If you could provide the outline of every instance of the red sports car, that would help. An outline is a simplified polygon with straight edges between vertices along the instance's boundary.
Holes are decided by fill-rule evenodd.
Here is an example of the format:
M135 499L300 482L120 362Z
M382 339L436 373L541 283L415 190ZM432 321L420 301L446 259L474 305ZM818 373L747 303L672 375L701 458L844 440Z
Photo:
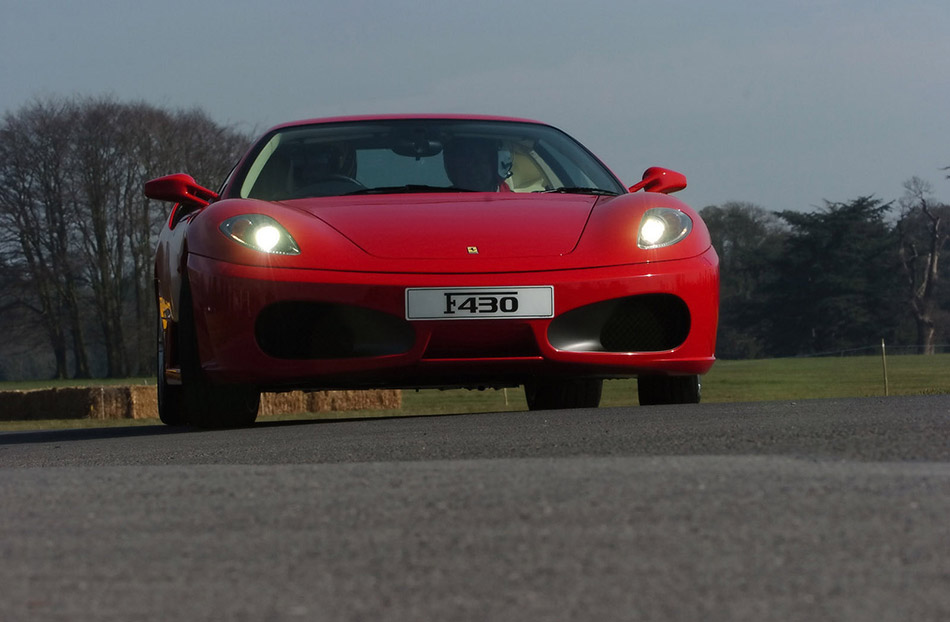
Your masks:
M667 169L649 168L637 185L627 189L594 155L560 130L538 122L509 118L451 115L338 117L290 123L273 128L257 141L215 193L181 173L147 182L146 196L176 203L159 239L155 271L160 324L158 386L160 416L165 423L216 427L245 425L255 421L261 390L384 388L494 388L524 385L529 409L597 407L604 379L637 377L640 404L699 402L701 376L713 366L718 314L718 259L698 213L668 194L686 187L685 176Z

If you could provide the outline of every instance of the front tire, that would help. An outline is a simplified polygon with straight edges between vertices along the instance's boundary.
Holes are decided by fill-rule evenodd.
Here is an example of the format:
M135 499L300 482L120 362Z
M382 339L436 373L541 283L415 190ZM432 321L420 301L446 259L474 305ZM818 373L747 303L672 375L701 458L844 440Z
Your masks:
M699 375L690 375L688 376L641 376L637 378L639 403L643 406L673 404L695 404L700 402L701 394L701 384Z
M603 381L599 379L592 379L582 378L580 379L548 380L525 383L524 387L526 399L529 410L544 410L582 408L597 408L601 400Z
M180 388L183 408L187 422L197 427L214 429L249 426L255 422L259 410L260 394L256 387L241 385L220 385L209 382L201 368L195 324L193 301L187 279L183 279L180 301L181 307L177 333L182 384Z

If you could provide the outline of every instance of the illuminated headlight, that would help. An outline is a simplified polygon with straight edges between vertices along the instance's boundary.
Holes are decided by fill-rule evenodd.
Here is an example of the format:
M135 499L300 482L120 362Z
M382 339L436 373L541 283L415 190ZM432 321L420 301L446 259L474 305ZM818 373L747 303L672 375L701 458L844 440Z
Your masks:
M220 225L221 231L237 242L241 244L262 252L275 254L292 255L300 254L300 250L295 241L290 235L277 221L270 217L262 214L251 214L232 217L226 220Z
M655 249L672 245L684 239L690 232L692 228L692 221L686 214L679 210L668 208L653 208L645 212L640 224L637 243L640 249Z

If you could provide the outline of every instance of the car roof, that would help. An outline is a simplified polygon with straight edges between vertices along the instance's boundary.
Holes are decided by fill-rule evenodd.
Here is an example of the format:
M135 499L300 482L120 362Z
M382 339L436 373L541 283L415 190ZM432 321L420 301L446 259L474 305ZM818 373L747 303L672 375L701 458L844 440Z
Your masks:
M512 117L488 115L456 114L417 114L385 114L341 116L309 119L293 121L279 124L273 127L269 131L291 127L319 124L389 120L461 120L484 121L511 122L527 123L541 125L548 125L539 121L528 119Z

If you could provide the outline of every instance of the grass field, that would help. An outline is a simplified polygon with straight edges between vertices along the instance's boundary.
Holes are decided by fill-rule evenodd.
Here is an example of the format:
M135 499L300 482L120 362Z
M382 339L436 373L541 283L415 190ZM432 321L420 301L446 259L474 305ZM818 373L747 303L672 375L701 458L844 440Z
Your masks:
M819 398L885 396L882 359L878 356L860 357L805 358L732 361L719 361L703 380L703 402L721 402L796 400ZM286 419L317 418L341 418L524 410L526 406L521 389L502 391L404 391L402 411L364 411L281 416ZM950 353L928 356L910 355L888 356L888 395L950 394ZM0 422L0 430L73 428L89 426L155 424L157 420L129 421L50 420L43 422ZM627 406L637 404L635 380L617 380L605 383L602 406ZM0 383L0 390L43 388L54 386L75 386L75 382ZM152 382L146 379L94 381L87 384L135 384Z

